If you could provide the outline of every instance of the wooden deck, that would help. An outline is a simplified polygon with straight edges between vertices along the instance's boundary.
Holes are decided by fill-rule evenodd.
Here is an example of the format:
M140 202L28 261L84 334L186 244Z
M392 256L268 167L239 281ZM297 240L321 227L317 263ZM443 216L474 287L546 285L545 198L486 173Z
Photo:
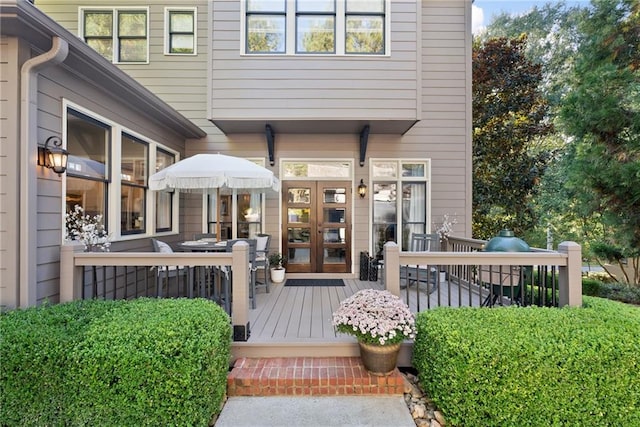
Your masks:
M250 336L247 342L233 342L232 349L234 359L241 357L306 357L315 356L322 357L333 356L348 357L359 356L358 344L352 336L336 333L331 323L333 313L339 305L340 301L362 289L383 289L384 285L380 281L374 282L342 277L346 286L308 287L288 287L283 284L271 284L270 294L260 287L257 293L257 308L250 311ZM452 284L450 288L444 283L428 296L424 291L416 292L415 285L408 288L409 305L413 312L417 312L418 304L422 310L443 305L459 306L458 301L462 300L462 306L469 306L469 292ZM405 343L400 356L406 366L410 358L412 343ZM472 292L471 299L472 306L480 306L479 296ZM402 289L402 297L406 298L407 290Z

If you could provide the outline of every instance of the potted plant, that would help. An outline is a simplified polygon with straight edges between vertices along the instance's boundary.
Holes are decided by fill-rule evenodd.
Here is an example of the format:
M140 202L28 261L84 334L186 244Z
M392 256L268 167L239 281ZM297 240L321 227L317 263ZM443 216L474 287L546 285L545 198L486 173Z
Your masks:
M285 266L285 261L281 253L274 253L269 255L270 275L272 283L283 283L285 275L285 271L284 264Z
M337 331L355 336L359 344L362 362L366 369L376 375L387 375L395 369L400 346L404 339L414 339L416 332L415 319L409 308L400 298L385 290L363 289L341 302L339 307L333 314L332 322Z

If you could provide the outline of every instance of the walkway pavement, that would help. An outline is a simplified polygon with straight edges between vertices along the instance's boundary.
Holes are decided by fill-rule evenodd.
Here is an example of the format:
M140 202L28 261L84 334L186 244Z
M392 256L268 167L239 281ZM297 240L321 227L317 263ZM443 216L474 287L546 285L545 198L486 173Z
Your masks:
M232 397L228 399L214 427L258 427L279 426L354 427L358 426L377 427L415 427L415 423L412 418L402 396L370 396L280 396L258 397Z

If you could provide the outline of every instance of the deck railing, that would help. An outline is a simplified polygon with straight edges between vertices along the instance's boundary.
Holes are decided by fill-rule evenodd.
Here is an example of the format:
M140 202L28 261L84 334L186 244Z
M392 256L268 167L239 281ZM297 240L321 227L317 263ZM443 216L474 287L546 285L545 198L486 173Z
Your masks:
M581 306L581 247L573 242L564 242L559 245L557 252L535 249L530 252L483 252L484 240L450 238L441 251L425 252L401 252L394 242L385 243L383 280L388 290L412 303L415 311L441 306L481 306L504 305Z
M244 242L238 242L232 247L232 252L210 253L199 252L179 253L135 252L82 252L82 246L74 245L62 245L60 267L60 301L65 302L80 299L125 299L141 297L195 297L220 298L219 302L226 310L231 317L235 341L246 341L249 335L249 245ZM168 287L169 279L172 287Z

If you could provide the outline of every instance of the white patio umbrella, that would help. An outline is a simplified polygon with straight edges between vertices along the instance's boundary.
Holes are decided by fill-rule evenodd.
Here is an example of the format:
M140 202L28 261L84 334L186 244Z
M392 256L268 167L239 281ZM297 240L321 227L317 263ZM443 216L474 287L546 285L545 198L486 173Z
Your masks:
M198 154L179 161L172 165L150 176L149 181L149 188L153 191L173 191L194 192L218 195L220 189L231 189L235 191L244 189L262 191L270 190L279 191L280 187L280 182L273 172L249 160L232 156L217 154ZM218 199L217 208L217 235L220 236L220 204Z

